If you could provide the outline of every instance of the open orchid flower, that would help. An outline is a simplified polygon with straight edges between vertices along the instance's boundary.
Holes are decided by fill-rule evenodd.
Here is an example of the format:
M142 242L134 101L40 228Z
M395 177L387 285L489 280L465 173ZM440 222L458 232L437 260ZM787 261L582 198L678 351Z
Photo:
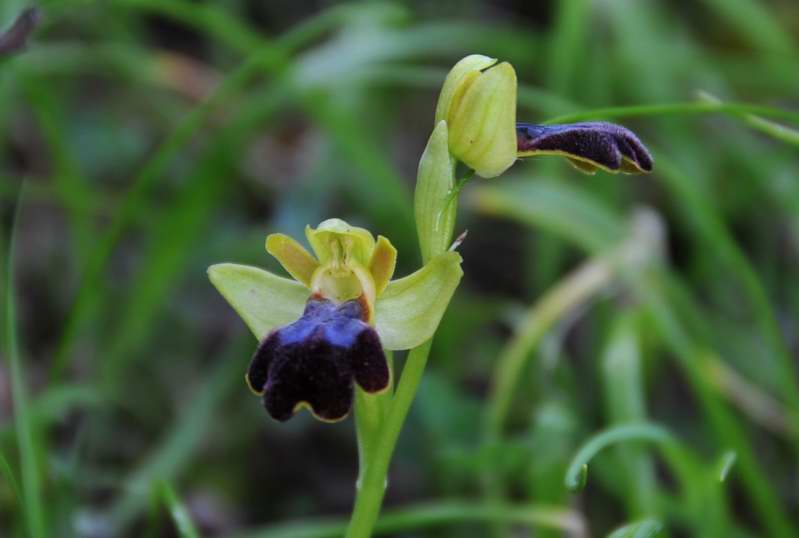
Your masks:
M517 79L514 69L508 62L497 63L496 59L480 55L470 55L459 61L450 71L441 90L436 110L436 125L443 120L447 123L449 152L454 158L470 167L482 178L498 177L519 158L549 155L565 156L579 171L592 174L599 169L610 172L647 173L652 170L652 157L636 135L622 126L603 122L590 122L547 126L516 122Z
M531 157L541 155L557 155L565 157L580 171L592 174L599 169L614 173L619 172L633 174L652 172L653 161L651 155L643 144L633 132L619 125L603 122L586 122L560 125L539 125L524 123L516 123L518 157Z
M385 237L374 238L368 230L351 226L340 219L328 219L315 228L306 227L306 236L316 256L312 255L296 241L280 233L267 236L266 248L295 280L286 279L255 267L226 263L209 267L209 278L260 341L246 376L251 391L262 396L267 411L276 420L285 421L301 408L308 407L317 419L333 422L345 418L352 407L354 383L367 392L375 394L390 387L391 376L383 349L411 349L432 337L462 275L460 254L447 252L431 259L424 267L404 278L391 281L398 252Z

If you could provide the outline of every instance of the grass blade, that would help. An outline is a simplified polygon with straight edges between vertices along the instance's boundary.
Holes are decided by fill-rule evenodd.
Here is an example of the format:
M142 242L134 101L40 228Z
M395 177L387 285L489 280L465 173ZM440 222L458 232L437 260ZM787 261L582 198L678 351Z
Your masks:
M56 378L66 365L76 338L86 319L95 311L99 298L99 288L95 284L100 281L112 251L130 223L139 212L152 186L178 152L193 136L219 104L229 99L234 95L262 69L262 65L270 56L271 51L267 49L254 53L226 78L213 94L202 104L196 108L186 117L143 168L135 178L122 204L105 234L100 240L89 261L82 277L78 293L66 322L59 347L53 366L53 374Z
M650 538L662 532L663 526L660 521L653 519L646 519L640 521L631 523L617 529L610 534L609 534L607 538Z
M583 487L587 478L588 462L603 449L612 444L629 441L647 441L655 443L666 444L676 442L670 433L661 426L650 423L632 423L611 428L597 434L590 438L575 455L567 471L564 481L566 487L573 490Z
M608 412L608 423L618 425L631 422L642 422L647 420L644 389L641 371L641 357L640 342L636 320L632 312L628 311L622 313L613 327L609 341L603 352L601 369ZM628 516L635 517L653 513L655 508L657 486L653 464L649 455L637 447L622 446L616 449L617 460L622 469L626 483L624 490L630 492L623 500L628 508Z
M701 342L695 341L669 304L666 292L669 278L661 272L653 272L641 278L631 280L635 292L642 298L664 344L669 349L697 395L701 409L720 444L738 453L741 480L745 483L747 497L758 513L765 528L774 536L792 536L794 530L766 476L743 426L720 399L714 385L705 377L707 370L707 352ZM597 252L595 245L608 244L612 239L584 226L565 226L569 221L567 216L555 219L549 212L539 212L534 199L528 199L521 193L508 188L508 192L516 192L517 196L511 197L504 196L505 186L479 188L477 198L478 207L487 213L510 218L530 226L540 226L554 231L592 252ZM606 209L595 203L582 208L596 213L593 219L606 219L610 215ZM480 204L483 192L491 193L491 204ZM697 310L692 316L701 319L704 315ZM525 208L529 202L531 209ZM621 226L616 218L616 226Z
M743 117L752 114L780 119L799 124L799 113L783 109L766 106L732 102L719 103L697 102L678 102L601 108L563 115L552 118L542 123L549 124L569 123L600 119L618 119L623 118L709 114L722 113L738 117Z
M37 460L37 448L34 436L34 427L29 410L27 388L25 384L25 373L21 357L17 329L15 294L15 273L14 269L16 238L16 226L19 226L24 194L24 189L18 198L16 215L12 229L6 258L5 335L10 372L11 392L13 404L17 443L21 465L21 475L23 499L22 506L29 535L33 538L45 538L47 533L41 482L41 474Z
M745 124L754 129L784 143L799 146L799 130L785 126L753 114L746 114L742 119ZM720 104L723 103L717 96L705 91L701 91L699 95L701 100L705 102Z
M748 298L754 313L755 320L776 358L777 365L781 373L783 399L789 407L789 418L793 425L794 448L799 455L799 382L794 360L786 348L779 324L773 311L767 294L757 273L725 227L714 206L706 200L695 181L685 175L669 160L660 158L659 167L665 186L671 190L674 197L680 201L679 206L683 211L687 222L691 223L706 247L711 251L715 251L726 266L735 274Z
M554 529L570 533L575 536L586 536L585 524L580 514L560 507L539 505L523 505L485 504L460 501L437 501L385 513L377 523L374 533L379 535L441 527L451 524L478 522L502 522L527 526L542 529ZM237 535L231 538L337 538L343 535L347 525L344 521L329 520L325 521L284 524L259 530L250 531Z
M144 508L147 502L148 489L155 479L174 480L189 462L195 453L196 448L213 423L212 417L216 411L220 401L231 388L235 380L240 380L243 366L238 359L247 356L252 347L252 339L248 335L232 343L228 351L220 360L216 370L209 375L208 380L184 411L176 419L174 426L167 429L168 433L157 447L130 474L126 481L125 494L115 502L109 511L111 523L115 529L123 528Z
M14 497L14 500L21 509L24 503L23 496L20 489L19 484L9 463L2 452L0 452L0 475L3 476L9 486Z
M152 322L162 308L163 298L169 295L174 284L188 269L190 256L208 233L207 229L223 192L230 183L226 173L234 166L230 161L235 148L244 145L263 123L285 103L285 92L280 88L273 88L256 95L244 103L226 128L222 129L222 141L200 160L180 197L154 218L153 236L143 263L129 288L134 291L128 301L121 307L103 367L103 376L109 392L113 394L138 346L142 345L158 326Z
M796 45L789 31L784 28L774 16L765 3L754 0L702 0L722 18L727 20L733 27L748 38L753 45L768 53L794 56L796 52ZM770 56L764 55L766 59Z
M166 481L161 481L157 486L160 493L160 497L170 513L177 529L179 538L201 538L194 524L188 511L178 497L171 485Z

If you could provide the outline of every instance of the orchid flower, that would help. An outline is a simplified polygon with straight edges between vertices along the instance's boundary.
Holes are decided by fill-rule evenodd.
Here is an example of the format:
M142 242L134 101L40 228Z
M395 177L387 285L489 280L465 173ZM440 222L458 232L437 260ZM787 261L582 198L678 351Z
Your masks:
M334 422L346 417L352 407L354 384L369 393L382 392L391 385L391 375L383 349L396 350L413 348L431 338L462 276L460 255L450 251L434 257L423 267L405 278L392 280L398 253L386 237L374 238L370 232L339 219L328 219L315 228L306 227L306 236L315 257L294 239L282 234L268 235L265 249L277 259L294 280L284 278L255 267L228 263L210 266L208 277L260 341L246 375L247 384L253 392L261 396L267 411L275 420L286 421L301 408L307 408L320 420Z

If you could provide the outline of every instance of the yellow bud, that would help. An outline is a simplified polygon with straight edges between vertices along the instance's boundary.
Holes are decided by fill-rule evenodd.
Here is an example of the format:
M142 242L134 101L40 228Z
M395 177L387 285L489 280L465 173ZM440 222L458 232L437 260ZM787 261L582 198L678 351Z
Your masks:
M496 60L482 56L473 55L465 58L456 64L445 81L436 110L436 120L447 120L449 136L449 148L452 155L476 171L478 175L487 178L496 177L513 164L517 155L516 120L517 79L513 67L505 62L495 65Z
M475 54L466 57L455 64L448 74L442 87L436 109L435 122L436 126L442 120L448 120L450 109L454 108L463 96L464 92L474 80L474 78L480 75L482 70L489 68L497 62L496 59L485 56Z

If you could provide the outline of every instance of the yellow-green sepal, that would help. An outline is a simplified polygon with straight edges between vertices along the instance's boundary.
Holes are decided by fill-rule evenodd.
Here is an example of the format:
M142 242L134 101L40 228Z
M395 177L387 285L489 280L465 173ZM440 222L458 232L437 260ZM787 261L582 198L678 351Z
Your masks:
M422 258L425 263L434 256L445 252L451 243L457 210L457 197L452 195L454 184L454 162L449 152L448 131L447 121L439 121L429 139L419 164L414 200L415 219Z
M461 257L457 252L447 252L432 259L420 269L406 277L390 282L376 304L375 325L384 348L392 350L411 349L425 342L433 336L454 292L462 278Z
M387 286L393 275L395 270L397 257L397 250L386 237L379 235L369 263L369 271L373 279L376 296L380 296Z
M319 263L302 245L292 238L284 234L277 233L271 234L266 238L265 247L268 253L277 259L284 268L292 277L306 286L310 287L311 278L319 266Z
M228 263L223 263L210 266L207 272L212 283L243 320L258 340L265 338L273 329L290 323L298 319L302 314L310 291L298 282L277 276L264 270L250 266Z

